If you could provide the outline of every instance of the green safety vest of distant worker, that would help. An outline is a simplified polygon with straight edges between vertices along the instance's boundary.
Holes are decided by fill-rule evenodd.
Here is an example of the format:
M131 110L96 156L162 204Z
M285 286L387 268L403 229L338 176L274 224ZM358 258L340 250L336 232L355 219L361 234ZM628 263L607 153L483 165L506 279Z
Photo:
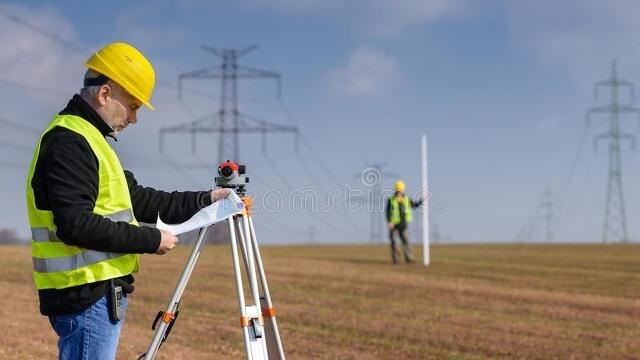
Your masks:
M99 176L98 194L93 212L113 221L123 221L134 225L138 225L133 213L131 198L123 169L115 153L99 130L89 123L72 115L57 115L44 131L37 146L27 179L27 207L32 236L33 275L37 289L60 289L119 277L137 272L139 265L139 254L123 254L91 250L65 244L56 237L56 228L52 211L38 209L35 202L34 193L31 184L39 154L42 137L57 126L66 128L84 137L98 160Z
M411 202L408 197L403 195L400 200L397 195L390 198L390 223L397 225L401 223L401 219L400 204L402 204L404 211L404 218L407 223L411 222L413 218L412 213L411 206Z

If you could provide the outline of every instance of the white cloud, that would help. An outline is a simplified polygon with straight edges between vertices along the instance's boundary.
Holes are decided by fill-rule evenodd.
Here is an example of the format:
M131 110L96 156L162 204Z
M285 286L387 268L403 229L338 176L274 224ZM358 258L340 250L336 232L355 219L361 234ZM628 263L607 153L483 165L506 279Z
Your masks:
M82 63L86 54L82 55L55 42L50 36L75 44L77 43L76 33L70 22L50 7L29 7L17 5L0 5L1 9L17 17L15 22L2 13L0 17L0 76L3 80L0 84L0 98L2 102L0 117L25 127L40 130L50 120L52 115L63 107L71 94L81 86L84 71ZM15 228L21 235L26 237L27 222L24 198L24 181L29 162L32 156L28 148L34 147L37 135L28 131L5 124L0 124L0 143L5 143L0 150L0 162L15 165L11 167L2 167L2 176L0 184L3 203L0 207L0 227ZM18 151L6 146L7 143L19 145Z
M397 36L410 27L422 25L443 18L467 15L470 9L467 0L354 0L350 1L328 0L250 0L248 4L276 8L287 12L313 14L327 14L339 18L346 23L351 24L359 31L371 36L382 37L390 37Z
M371 1L364 1L352 9L354 15L361 14L363 15L360 22L364 30L372 35L381 36L396 36L412 26L418 26L444 18L463 15L467 13L469 9L465 1L459 0L402 0L398 1L382 0L375 0Z
M538 133L551 133L555 132L561 128L563 124L563 117L558 114L552 114L543 118L536 123L536 129Z
M545 66L566 72L578 88L589 91L594 81L603 80L609 75L611 59L619 56L622 77L629 70L640 63L640 43L636 34L640 33L640 24L636 15L640 10L640 2L633 0L620 0L611 2L575 0L559 1L521 1L508 2L509 28L517 44L526 47Z
M178 45L183 44L188 37L186 31L193 28L183 26L170 21L163 21L160 25L157 20L162 18L164 9L160 6L155 6L151 8L146 5L132 2L127 5L126 11L122 11L114 20L118 35L122 37L122 40L130 43L141 49L143 52L147 49L156 47L161 48L174 48Z
M0 67L4 78L34 86L63 88L69 86L80 87L83 73L82 64L84 56L65 47L38 31L41 30L70 43L76 43L77 39L75 31L71 23L50 7L32 8L5 5L1 8L16 16L19 20L32 25L37 29L28 27L30 26L9 19L3 14L0 23L0 46L3 50L0 54Z
M328 77L332 87L337 91L348 95L365 96L371 96L382 95L389 89L395 87L404 81L404 77L393 57L377 49L371 47L363 46L354 50L350 55L347 63L344 67L330 71Z

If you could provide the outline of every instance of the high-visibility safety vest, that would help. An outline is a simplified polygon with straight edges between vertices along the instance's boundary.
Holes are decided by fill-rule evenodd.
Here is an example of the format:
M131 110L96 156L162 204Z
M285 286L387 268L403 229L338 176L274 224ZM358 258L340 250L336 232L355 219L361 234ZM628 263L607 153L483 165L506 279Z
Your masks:
M407 196L403 196L402 200L398 201L398 197L394 195L390 199L390 222L393 224L400 224L401 220L400 210L400 201L402 202L404 208L405 214L405 221L408 223L412 221L412 213L410 200Z
M43 136L57 126L66 128L84 137L98 160L99 178L98 195L92 212L114 221L123 221L137 226L138 224L134 216L130 195L124 172L115 152L97 128L87 121L77 116L69 115L56 115L40 137L29 170L26 186L26 199L28 215L32 234L32 247L33 275L37 289L60 289L119 277L139 271L139 255L97 251L75 246L69 246L57 238L53 214L50 210L41 210L36 207L34 194L31 184L39 154Z

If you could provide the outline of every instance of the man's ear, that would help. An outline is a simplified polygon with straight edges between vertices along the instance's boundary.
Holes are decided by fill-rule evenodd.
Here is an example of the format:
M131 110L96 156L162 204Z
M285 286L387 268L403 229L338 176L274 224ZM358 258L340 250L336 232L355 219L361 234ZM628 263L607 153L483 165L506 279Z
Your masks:
M99 105L102 106L106 105L108 95L109 96L111 96L111 89L109 85L107 84L103 84L105 85L101 85L100 89L97 94L97 98L96 100Z

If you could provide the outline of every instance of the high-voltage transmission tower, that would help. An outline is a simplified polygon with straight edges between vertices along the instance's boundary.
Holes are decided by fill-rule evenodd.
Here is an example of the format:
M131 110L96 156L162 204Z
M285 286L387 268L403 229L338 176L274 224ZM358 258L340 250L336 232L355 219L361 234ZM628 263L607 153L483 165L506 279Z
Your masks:
M356 175L360 180L362 185L368 188L362 199L365 203L370 214L370 223L369 232L370 242L374 244L384 240L383 226L386 230L386 221L384 212L386 204L383 198L384 193L381 187L384 177L394 177L398 178L398 174L387 172L383 172L383 168L387 166L387 162L370 164L361 174Z
M515 242L522 243L531 243L536 242L537 236L537 217L533 216L529 216L526 222L520 229L515 239Z
M297 127L274 124L242 113L238 109L238 79L252 79L267 78L276 79L278 86L278 96L280 96L280 85L281 77L279 73L238 65L237 60L244 55L256 49L257 45L236 49L231 48L219 49L205 45L202 46L204 50L222 59L222 64L182 74L178 78L178 97L182 97L182 81L186 79L221 79L220 106L217 114L211 114L187 123L160 129L160 151L163 152L163 138L166 133L190 133L192 142L192 152L195 152L196 137L197 133L218 133L218 164L230 158L235 161L240 161L240 154L239 133L253 133L262 134L262 149L265 150L265 138L267 133L280 132L291 132L296 134L296 150L298 141L298 131Z
M621 132L619 122L621 114L633 114L640 115L640 109L619 103L618 88L627 87L630 91L630 98L634 99L634 87L631 82L618 79L616 71L616 63L615 59L612 63L611 77L604 81L596 82L594 90L594 98L598 98L598 90L601 86L610 88L609 104L589 109L586 114L587 126L592 114L609 114L609 132L597 135L594 142L597 150L598 140L609 140L609 167L604 219L603 238L603 243L616 242L621 242L625 243L629 241L626 219L622 181L622 169L620 149L620 139L630 139L633 149L635 145L635 136Z
M539 203L538 207L542 212L542 216L544 220L545 228L545 242L550 243L554 240L553 231L555 208L556 206L554 200L554 194L549 186L542 195Z

